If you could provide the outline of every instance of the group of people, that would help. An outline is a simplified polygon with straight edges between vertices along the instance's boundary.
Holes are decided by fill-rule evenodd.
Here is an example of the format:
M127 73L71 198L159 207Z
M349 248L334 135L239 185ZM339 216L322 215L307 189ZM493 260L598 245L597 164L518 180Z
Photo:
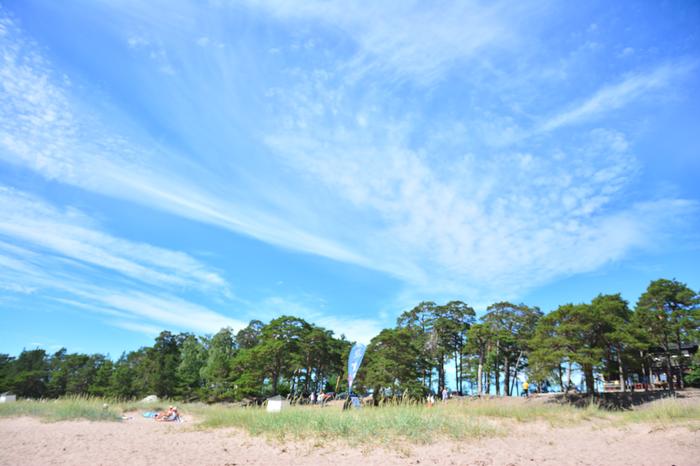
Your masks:
M447 387L443 387L440 393L441 399L444 403L449 399L450 395L449 391ZM431 390L427 397L427 404L432 407L435 403L435 396ZM529 385L528 381L525 381L522 386L523 391L522 395L529 398Z
M443 402L447 402L449 398L449 392L447 388L448 387L443 387L443 388L440 393L441 399ZM432 391L428 394L427 400L428 406L432 407L435 403L435 396Z
M334 395L335 394L329 393L327 394L322 391L317 394L316 392L312 392L309 396L309 400L310 404L316 404L318 403L324 405L326 401L328 401L332 399Z

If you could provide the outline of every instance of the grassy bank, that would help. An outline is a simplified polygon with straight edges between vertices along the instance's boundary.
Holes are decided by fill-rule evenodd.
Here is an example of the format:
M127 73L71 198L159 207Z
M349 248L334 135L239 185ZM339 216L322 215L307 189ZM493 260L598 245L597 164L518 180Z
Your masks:
M48 421L58 421L80 419L95 421L117 421L121 419L119 409L112 407L104 407L105 400L96 398L72 397L55 400L21 400L16 402L0 404L0 417L32 416Z
M616 413L615 419L627 423L648 423L667 424L700 421L700 400L696 401L669 398L660 400L638 407L633 410Z

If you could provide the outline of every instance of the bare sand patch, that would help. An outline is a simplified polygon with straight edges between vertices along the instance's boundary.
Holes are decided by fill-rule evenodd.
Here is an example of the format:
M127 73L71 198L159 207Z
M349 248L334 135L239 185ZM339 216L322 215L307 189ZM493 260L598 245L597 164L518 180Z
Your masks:
M339 441L327 442L320 438L304 441L286 441L281 443L261 437L253 437L237 429L197 430L191 418L183 423L158 423L134 414L132 419L118 422L67 421L48 423L26 417L0 419L0 435L5 441L0 453L0 465L229 465L269 465L274 464L307 465L327 464L340 465L372 465L417 464L440 465L664 465L691 466L700 464L700 431L697 426L678 425L661 427L657 424L632 424L617 428L603 421L586 422L570 427L554 427L544 422L527 423L502 421L508 435L463 441L440 441L424 445L398 444L389 448L371 445L351 446Z

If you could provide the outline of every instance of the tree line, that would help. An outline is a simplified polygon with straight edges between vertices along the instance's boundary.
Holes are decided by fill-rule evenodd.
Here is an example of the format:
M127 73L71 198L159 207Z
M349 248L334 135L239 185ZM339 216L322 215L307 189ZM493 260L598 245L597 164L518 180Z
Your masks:
M446 386L461 393L508 395L516 394L516 380L526 378L539 389L552 385L568 391L573 385L572 373L580 372L587 393L595 390L595 377L618 381L623 390L631 373L648 379L653 371L665 373L669 389L682 389L686 384L700 385L700 352L691 361L682 354L683 346L698 341L700 332L700 295L680 281L661 279L651 282L633 308L618 294L596 296L590 303L565 304L545 315L536 307L506 302L493 303L478 320L474 308L459 300L440 305L425 301L398 316L396 327L383 330L371 340L353 388L372 392L376 395L420 397ZM226 327L211 337L162 331L152 346L125 353L115 361L102 354L69 353L64 349L48 355L43 349L24 350L16 357L0 353L0 392L9 391L26 398L53 398L68 395L89 395L132 399L152 394L169 398L210 402L260 398L275 394L304 396L312 392L346 390L346 362L352 343L342 336L293 316L280 316L266 324L255 319L237 333Z

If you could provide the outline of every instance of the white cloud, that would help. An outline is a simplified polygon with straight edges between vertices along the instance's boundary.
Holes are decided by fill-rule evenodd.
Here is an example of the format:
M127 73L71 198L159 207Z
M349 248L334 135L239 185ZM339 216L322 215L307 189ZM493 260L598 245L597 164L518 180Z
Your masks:
M634 48L630 47L625 47L619 54L620 57L628 57L634 54L635 52Z
M117 292L111 293L101 289L98 293L83 292L82 296L104 306L150 320L183 329L189 329L206 333L215 333L226 326L237 330L245 326L241 321L227 317L201 306L173 296L148 294L136 292Z
M683 62L662 65L647 73L635 73L630 75L622 81L616 84L603 87L590 97L575 107L555 115L544 122L539 128L539 132L552 131L561 127L579 123L613 110L617 110L646 93L669 86L672 80L685 76L695 68L695 63Z
M249 0L248 4L284 20L307 21L315 25L321 24L338 29L352 38L360 49L344 66L349 75L358 78L367 73L388 72L400 79L405 77L423 84L434 84L455 64L473 59L486 49L503 48L514 43L517 36L515 18L523 19L531 10L523 5L518 6L507 2L488 2L468 1L443 3L439 5L423 2L375 3L309 1L301 3L285 0Z
M115 318L106 322L124 328L139 331L167 328L212 333L224 327L242 328L240 321L174 295L172 291L187 288L229 296L228 285L218 273L199 261L184 253L125 240L105 233L87 216L73 209L60 210L39 199L6 187L0 188L0 237L15 243L0 242L0 288L11 293L32 294L75 308Z
M117 119L91 114L10 21L3 20L0 104L0 157L67 184L215 225L293 250L312 253L390 273L404 280L410 291L424 296L447 295L480 301L492 296L509 297L557 277L592 270L650 243L663 233L669 218L691 212L695 204L668 198L649 204L631 202L627 191L640 165L626 136L618 131L580 125L658 91L693 68L679 61L632 74L548 118L526 109L534 94L550 94L532 86L514 97L506 95L511 87L492 89L483 83L497 75L516 81L507 68L498 70L498 50L513 43L522 28L519 10L506 3L488 7L475 2L435 6L427 3L369 5L279 1L248 3L293 27L299 55L263 43L265 60L259 75L245 73L231 50L211 52L218 30L215 23L204 35L190 24L201 18L191 3L160 21L154 5L141 3L123 6L129 19L153 27L154 40L134 41L135 53L149 52L178 64L171 90L185 93L183 100L201 102L196 116L165 115L166 126L173 125L184 143L175 151ZM165 283L159 264L141 264L117 241L121 257L94 254L100 264L140 280ZM166 318L159 311L169 301L139 305L133 294L102 300L98 304L151 319ZM36 238L20 223L6 228L30 242L77 259L87 255L82 245ZM451 93L441 101L430 94L453 69L466 70L456 103ZM319 37L307 37L299 22L351 39L352 44L335 54ZM251 101L271 109L250 118L251 107L232 114L221 109L240 102L228 96L262 91ZM218 137L236 124L247 136L265 138L260 151ZM509 112L477 98L481 85L489 90L494 102L507 101ZM582 128L570 139L552 139L556 129L577 124ZM103 247L113 239L88 235L88 246ZM249 86L257 77L267 94L257 87L236 88L238 78ZM361 320L353 327L358 335L374 324ZM222 157L207 165L208 155L225 146ZM423 107L438 107L449 100L448 111L430 112ZM459 117L472 113L477 126ZM525 53L522 68L534 68ZM218 139L213 146L200 144L206 138ZM262 124L247 126L239 121L248 119ZM471 67L494 72L467 73ZM190 127L203 131L190 139ZM204 317L215 327L218 316ZM168 43L168 28L178 31ZM486 150L472 141L486 140ZM173 27L177 21L187 22L186 27ZM271 71L281 79L265 79Z
M511 149L479 156L471 154L449 160L439 156L450 143L449 132L417 144L415 129L421 122L368 110L379 106L371 93L356 101L347 86L339 96L332 77L316 74L292 92L275 97L282 100L284 121L268 132L267 142L283 161L304 176L321 183L336 196L333 204L364 218L354 229L354 247L373 259L373 267L391 271L409 282L416 293L431 296L463 296L476 301L514 296L555 278L592 270L644 246L664 228L666 221L657 216L639 215L639 205L616 206L638 170L638 161L629 151L629 143L623 133L599 128L580 133L565 148L550 144L527 153ZM547 129L563 125L623 101L665 81L666 71L657 71L650 79L627 81L625 85L601 93L584 109L558 118ZM661 199L669 217L690 212L694 204ZM317 102L337 102L334 115L313 110ZM367 129L355 116L365 110L372 115L373 124ZM460 139L463 129L457 125L455 138Z
M36 295L60 303L65 306L112 318L107 323L130 321L135 326L149 326L154 328L214 333L224 327L243 328L242 322L167 292L149 288L147 293L136 284L124 283L106 276L93 273L86 275L85 271L68 267L54 256L44 254L39 256L36 266L24 264L20 269L6 267L8 258L0 254L0 282L8 284L14 289L9 291L25 293L17 287L29 289Z
M134 332L143 333L149 336L158 336L163 329L162 328L128 321L123 321L115 320L107 322L112 326L129 330Z
M165 153L153 148L143 147L104 129L94 115L74 116L67 90L53 80L53 73L48 64L31 43L24 39L14 25L5 18L5 22L13 33L0 42L0 53L5 57L0 63L0 78L4 82L0 96L0 157L11 163L24 165L50 178L96 192L158 208L179 215L252 236L274 244L358 264L366 264L365 259L331 240L313 234L294 224L229 199L241 193L218 191L213 188L229 184L175 153Z
M19 242L31 244L35 248L45 249L53 253L95 266L111 270L140 281L163 286L180 286L225 291L229 286L218 273L187 254L121 239L101 231L92 221L80 212L69 209L61 211L39 199L0 185L0 234Z

